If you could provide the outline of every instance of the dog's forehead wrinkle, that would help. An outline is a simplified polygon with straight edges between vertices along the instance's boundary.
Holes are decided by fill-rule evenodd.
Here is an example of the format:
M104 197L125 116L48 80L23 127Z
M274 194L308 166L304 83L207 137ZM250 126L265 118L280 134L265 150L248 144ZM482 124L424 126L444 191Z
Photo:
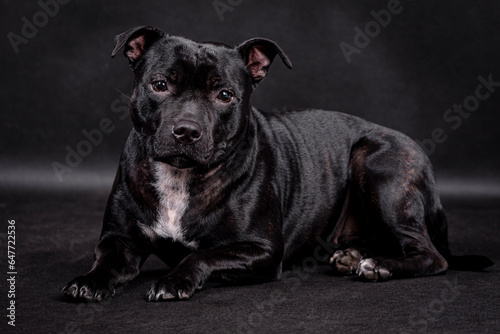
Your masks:
M238 90L237 87L245 75L244 65L239 55L235 50L226 46L214 43L198 42L181 37L173 36L167 36L164 40L154 45L154 50L148 54L149 61L145 62L147 67L141 76L146 80L153 80L153 76L160 74L167 76L173 70L177 72L182 78L192 86L204 87L206 89L217 89L224 86Z
M170 36L165 39L165 41L157 46L155 51L158 53L162 60L160 63L168 65L171 65L172 59L176 59L177 62L183 62L187 65L191 65L195 68L202 66L211 66L219 70L228 67L229 64L239 61L239 57L234 50L225 45L211 42L198 42L181 37L174 37Z

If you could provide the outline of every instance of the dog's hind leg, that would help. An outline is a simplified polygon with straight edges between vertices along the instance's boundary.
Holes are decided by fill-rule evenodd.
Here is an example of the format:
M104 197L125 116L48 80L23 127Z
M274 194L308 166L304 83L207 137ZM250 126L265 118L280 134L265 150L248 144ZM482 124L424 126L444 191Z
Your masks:
M432 275L445 272L448 267L447 261L438 251L432 241L435 226L441 223L438 218L442 210L429 160L417 145L407 137L396 133L388 134L371 134L369 138L364 138L353 149L351 156L351 184L359 196L365 221L378 239L371 250L373 254L378 254L379 249L385 248L384 257L368 257L360 260L355 273L362 278L374 281L387 279L392 276L399 277L408 277Z
M346 193L345 200L342 211L333 233L333 242L336 246L336 250L331 257L329 262L335 274L342 275L355 275L358 268L360 261L367 257L373 256L369 252L371 241L374 234L366 223L362 214L362 207L358 196L349 186Z

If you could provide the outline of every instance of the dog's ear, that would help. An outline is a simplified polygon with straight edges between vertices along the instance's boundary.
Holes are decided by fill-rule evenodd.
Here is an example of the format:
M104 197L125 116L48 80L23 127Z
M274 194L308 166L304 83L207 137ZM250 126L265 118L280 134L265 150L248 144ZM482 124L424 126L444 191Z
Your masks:
M149 26L140 26L128 30L116 36L115 37L115 46L111 55L113 58L123 46L124 48L124 54L129 60L129 64L132 66L155 41L165 34L157 28Z
M286 66L291 69L292 65L288 57L278 45L274 41L263 38L253 38L242 43L238 48L239 53L243 59L248 70L252 78L252 82L254 87L261 81L262 81L267 74L269 67L277 53L279 55Z

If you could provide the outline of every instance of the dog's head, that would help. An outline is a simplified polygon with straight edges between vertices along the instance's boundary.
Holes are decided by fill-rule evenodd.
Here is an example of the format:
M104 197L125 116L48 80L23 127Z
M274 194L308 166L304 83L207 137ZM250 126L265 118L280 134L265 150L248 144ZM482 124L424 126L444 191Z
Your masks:
M270 40L261 38L251 39L234 48L219 43L197 42L179 37L169 36L154 27L144 26L131 29L117 36L112 57L122 48L135 74L134 83L130 106L132 119L135 129L144 142L148 153L154 160L165 162L180 169L197 166L208 167L216 165L225 159L245 136L251 112L249 100L252 89L266 76L268 69L277 53L286 65L291 68L290 61L277 44Z

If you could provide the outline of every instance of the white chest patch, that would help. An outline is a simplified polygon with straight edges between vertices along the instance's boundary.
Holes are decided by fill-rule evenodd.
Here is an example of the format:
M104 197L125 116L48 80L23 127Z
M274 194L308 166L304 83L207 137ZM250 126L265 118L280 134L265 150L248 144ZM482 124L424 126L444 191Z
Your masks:
M193 248L197 247L196 242L186 240L185 235L185 231L182 225L182 218L188 207L189 201L189 193L187 187L189 176L189 171L184 169L177 169L164 163L157 163L155 166L155 175L156 181L155 186L160 200L157 215L157 221L150 226L140 223L138 224L142 230L149 238L154 239L158 237L165 238L170 238L175 241L182 243L186 246Z

